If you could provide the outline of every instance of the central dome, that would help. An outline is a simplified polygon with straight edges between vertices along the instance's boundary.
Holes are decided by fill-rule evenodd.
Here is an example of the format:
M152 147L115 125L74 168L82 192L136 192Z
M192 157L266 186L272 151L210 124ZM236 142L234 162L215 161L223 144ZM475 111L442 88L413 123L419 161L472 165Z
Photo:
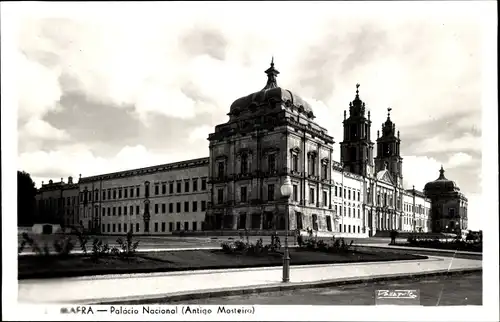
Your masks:
M436 181L429 182L425 185L424 190L427 193L436 193L455 192L459 192L460 190L457 184L453 181L448 179L444 176L444 172L445 172L442 166L441 166L439 179L435 180Z
M279 73L274 67L274 63L272 59L271 63L271 67L265 71L268 77L266 86L262 90L237 99L231 104L230 109L229 116L237 116L246 111L253 108L257 109L263 106L267 106L271 103L283 103L289 106L294 106L298 108L299 112L303 113L310 118L315 118L312 108L307 102L297 95L295 95L289 90L278 87L276 78Z

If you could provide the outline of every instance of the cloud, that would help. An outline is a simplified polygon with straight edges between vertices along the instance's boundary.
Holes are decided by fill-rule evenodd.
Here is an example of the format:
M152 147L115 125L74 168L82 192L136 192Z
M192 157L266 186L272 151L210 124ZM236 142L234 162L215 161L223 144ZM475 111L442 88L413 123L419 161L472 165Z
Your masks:
M57 103L61 96L62 92L58 82L59 73L58 69L50 69L35 61L29 59L22 53L18 52L17 55L19 70L17 75L19 100L18 111L18 117L21 119L33 118L32 119L41 117L49 111L57 108Z
M21 135L27 135L24 139L29 140L69 140L70 138L68 134L65 130L61 130L54 127L46 121L34 118L31 118L23 127Z
M213 132L213 128L212 127L207 125L203 125L203 126L198 127L193 130L192 131L189 136L189 138L191 141L202 140L206 141L208 143L207 139L209 135L209 134Z
M167 153L158 153L150 151L141 145L123 147L120 151L110 158L103 158L95 155L87 146L78 144L63 147L55 151L47 151L25 152L20 154L18 160L20 169L27 169L38 187L42 181L48 181L48 179L59 180L60 177L65 177L70 176L77 177L76 174L82 174L83 177L131 169L144 167L173 162L194 158L198 157L195 151L184 150L170 151Z
M452 155L449 159L447 163L447 167L452 167L450 168L456 167L467 164L473 160L473 157L469 154L460 152Z
M403 181L405 189L410 189L414 185L416 189L422 191L426 183L433 181L437 179L439 175L439 170L442 164L437 160L433 158L422 156L403 156Z

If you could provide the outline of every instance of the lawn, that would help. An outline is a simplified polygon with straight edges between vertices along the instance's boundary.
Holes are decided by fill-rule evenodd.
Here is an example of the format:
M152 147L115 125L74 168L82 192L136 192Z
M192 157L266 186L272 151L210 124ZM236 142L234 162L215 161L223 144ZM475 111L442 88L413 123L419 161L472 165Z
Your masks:
M281 266L282 262L282 253L271 253L259 255L245 255L237 253L226 253L221 250L186 250L184 251L156 252L137 253L128 259L110 255L101 258L96 262L86 256L78 255L71 255L65 258L54 256L19 256L18 261L18 273L19 279L39 278L49 278L96 275L134 273L161 272L192 270ZM344 253L330 253L290 248L291 265L324 264L385 261L421 259L427 258L426 256L365 250L361 251L351 251Z
M399 243L393 244L397 246L416 247L422 248L439 249L449 250L464 251L482 253L482 244L474 243L468 243L462 242L464 243L444 242L440 241L436 242L434 241L428 242L424 242L419 241L412 243Z

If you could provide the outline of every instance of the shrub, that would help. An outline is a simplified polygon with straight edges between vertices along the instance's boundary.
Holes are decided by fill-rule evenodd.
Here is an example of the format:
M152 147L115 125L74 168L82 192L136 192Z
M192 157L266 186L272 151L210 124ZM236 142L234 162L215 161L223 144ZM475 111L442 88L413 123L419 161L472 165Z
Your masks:
M235 251L234 250L235 248L233 243L227 242L223 242L221 245L223 251L227 253L231 253Z
M110 248L108 244L103 244L102 240L95 238L94 237L92 249L92 254L91 256L92 260L97 261L102 257L109 254L110 252Z
M322 240L318 240L320 241L317 241L316 245L318 249L322 251L326 251L328 248L328 244Z
M67 257L74 248L74 245L72 240L70 236L66 236L62 238L62 239L54 241L54 248L57 254L62 257Z
M234 242L234 249L237 251L246 251L248 247L248 245L244 242L240 240L238 240Z
M137 248L139 244L139 241L133 242L133 233L130 229L130 231L128 231L126 236L126 240L124 241L120 238L116 239L118 244L121 249L119 252L120 255L127 257L133 256L136 252Z
M75 232L79 241L80 247L80 248L84 254L87 254L87 245L89 238L85 232L85 231L83 228L80 232L80 230L76 230Z
M304 243L304 241L302 235L299 234L297 237L297 242L300 248L301 247L302 247Z

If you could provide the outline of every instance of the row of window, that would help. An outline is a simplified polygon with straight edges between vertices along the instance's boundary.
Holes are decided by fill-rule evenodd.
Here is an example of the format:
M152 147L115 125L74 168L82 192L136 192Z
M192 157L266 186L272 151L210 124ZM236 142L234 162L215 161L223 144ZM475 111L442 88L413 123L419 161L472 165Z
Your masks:
M101 211L102 216L114 216L129 215L140 214L140 206L138 205L135 206L135 214L134 211L134 205L129 206L107 207L103 207ZM185 201L183 207L180 201L175 204L175 213L181 213L181 210L183 209L183 212L198 212L198 201L191 201L193 202ZM163 214L167 213L167 206L166 202L161 204L154 204L154 214ZM200 211L206 211L206 207L207 205L206 201L200 201ZM168 213L174 213L174 203L168 203Z
M103 189L102 192L102 200L112 200L139 197L141 190L139 186L134 187L126 187ZM172 182L168 184L168 194L181 193L198 192L198 177L190 180L184 180L184 189L182 189L182 180L177 181L174 190L174 183ZM91 191L84 191L80 193L80 201L92 201L92 197L94 194L94 201L99 201L99 190L95 189L93 195ZM154 183L154 195L163 195L167 194L167 183ZM207 178L201 178L201 191L207 191ZM146 198L150 196L149 186L149 182L146 182L144 195Z
M415 206L411 204L405 203L404 206L404 211L410 212L414 212L418 214L428 214L429 210L429 208L424 208L420 205Z
M335 186L334 192L334 196L337 197L342 197L342 195L349 200L360 201L360 193L361 192L357 191L357 200L356 197L356 191L348 188L343 188ZM343 195L342 193L343 190ZM351 193L352 191L352 195Z
M356 229L358 234L359 233L361 232L361 226L357 225L353 225L339 224L339 232L350 233L356 233ZM352 226L352 231L351 229Z
M347 217L351 217L356 218L356 208L354 207L348 207L344 206L344 207L336 205L335 206L335 212L341 216ZM361 214L359 207L357 210L357 218L361 218L360 214ZM342 210L343 208L343 212L342 214ZM339 210L339 212L336 211Z
M140 223L135 223L135 225L131 223L129 225L126 223L109 223L105 224L102 224L101 229L103 233L125 233L131 230L134 232L134 227L136 233L140 232ZM189 231L196 231L201 230L201 223L199 226L197 221L191 222L175 222L175 231L182 231L180 230ZM167 232L166 222L157 223L159 222L154 222L154 232ZM169 221L168 226L168 232L174 231L174 223Z

